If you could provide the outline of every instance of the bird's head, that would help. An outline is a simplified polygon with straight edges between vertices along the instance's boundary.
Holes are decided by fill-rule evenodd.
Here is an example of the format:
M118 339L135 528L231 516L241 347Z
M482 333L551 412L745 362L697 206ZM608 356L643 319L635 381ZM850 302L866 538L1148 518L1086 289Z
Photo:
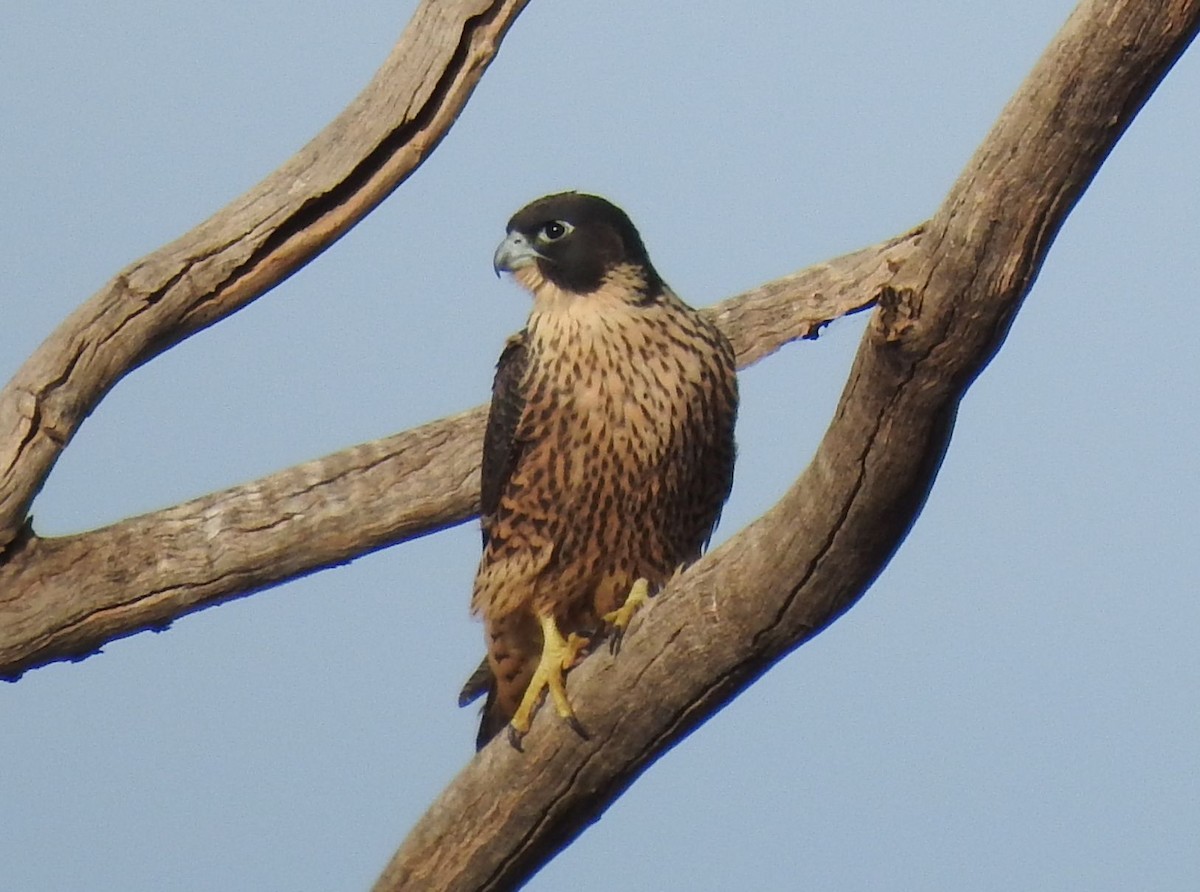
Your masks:
M536 293L541 284L548 283L569 294L583 296L596 293L607 283L617 278L633 287L643 300L653 298L663 289L663 283L651 263L640 236L627 215L618 207L598 196L574 192L564 192L539 198L516 213L508 223L506 237L496 250L493 263L496 273L511 272L523 284Z

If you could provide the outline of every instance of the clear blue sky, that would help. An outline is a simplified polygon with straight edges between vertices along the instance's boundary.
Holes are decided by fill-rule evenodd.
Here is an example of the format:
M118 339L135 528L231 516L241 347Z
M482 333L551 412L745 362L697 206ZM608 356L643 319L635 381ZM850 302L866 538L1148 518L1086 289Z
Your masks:
M595 827L532 882L529 889L1192 890L1200 887L1200 585L1196 292L1200 237L1200 50L1192 49L1149 103L1068 221L1007 343L963 404L954 441L926 511L891 566L859 605L653 767ZM667 281L697 305L902 231L929 215L1073 4L1064 0L832 3L533 0L447 140L408 183L336 247L273 293L127 377L80 430L33 509L43 535L81 530L198 495L484 402L498 348L528 310L523 292L493 277L489 260L510 213L535 196L571 186L607 195L630 211ZM0 691L0 890L365 890L424 807L472 755L475 712L455 708L455 694L481 653L481 630L466 612L479 539L472 523L177 622L167 633L133 636L78 665L54 664ZM0 371L6 379L55 324L121 267L204 219L291 155L353 97L394 43L412 4L315 2L91 3L10 3L0 35ZM829 419L864 321L848 320L744 373L737 483L718 538L726 537L771 504L805 464Z

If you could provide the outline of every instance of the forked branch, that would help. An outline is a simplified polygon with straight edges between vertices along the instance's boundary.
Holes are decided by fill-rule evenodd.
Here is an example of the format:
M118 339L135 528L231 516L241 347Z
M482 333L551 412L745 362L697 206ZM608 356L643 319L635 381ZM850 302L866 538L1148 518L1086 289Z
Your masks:
M846 313L879 299L832 424L810 465L777 506L685 574L638 620L618 659L597 653L571 674L573 701L592 738L584 742L546 717L537 721L521 755L499 741L473 760L419 823L379 880L377 889L509 889L528 877L593 820L654 760L769 667L853 605L894 552L922 507L949 438L957 403L1000 345L1064 218L1138 110L1196 33L1200 0L1084 0L999 119L934 217L922 230L761 287L713 309L744 365ZM109 640L469 517L477 507L480 409L284 471L256 482L79 536L40 540L25 523L30 503L80 422L122 375L192 333L240 308L315 256L376 205L420 163L451 125L525 0L427 0L371 85L325 132L258 187L192 232L125 270L63 323L0 393L0 673L9 678L46 661L85 655Z
M1196 33L1200 0L1086 0L1074 12L977 151L907 259L882 292L833 421L810 465L777 505L669 587L632 630L616 660L603 651L587 659L572 675L572 702L592 737L584 742L551 715L536 722L520 754L498 739L469 764L423 817L380 878L376 892L406 889L500 890L517 887L601 813L646 767L775 662L845 612L874 580L917 516L944 454L958 402L998 348L1064 219L1132 118Z

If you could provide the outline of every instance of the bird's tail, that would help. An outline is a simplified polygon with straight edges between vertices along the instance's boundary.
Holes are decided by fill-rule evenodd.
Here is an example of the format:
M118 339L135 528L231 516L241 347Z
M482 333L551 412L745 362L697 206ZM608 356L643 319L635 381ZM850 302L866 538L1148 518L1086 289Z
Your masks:
M486 656L464 685L459 695L458 702L460 707L468 705L486 693L486 699L481 710L480 725L476 740L476 749L480 750L505 727L510 717L504 714L497 703L497 686Z

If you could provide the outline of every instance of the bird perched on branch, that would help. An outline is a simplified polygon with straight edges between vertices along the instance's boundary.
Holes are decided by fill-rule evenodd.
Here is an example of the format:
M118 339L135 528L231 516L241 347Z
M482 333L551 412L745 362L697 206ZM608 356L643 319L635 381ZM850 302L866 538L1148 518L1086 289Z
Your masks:
M494 256L495 272L508 272L533 295L533 306L524 330L508 339L497 366L482 460L481 513L484 546L471 605L483 617L488 658L464 688L460 704L487 692L477 743L480 748L508 724L510 740L518 749L547 690L557 713L583 734L566 694L564 676L598 633L618 643L636 608L706 547L731 488L735 450L733 432L738 398L733 348L718 328L675 295L654 269L639 234L625 213L601 197L567 191L536 200L514 215Z

